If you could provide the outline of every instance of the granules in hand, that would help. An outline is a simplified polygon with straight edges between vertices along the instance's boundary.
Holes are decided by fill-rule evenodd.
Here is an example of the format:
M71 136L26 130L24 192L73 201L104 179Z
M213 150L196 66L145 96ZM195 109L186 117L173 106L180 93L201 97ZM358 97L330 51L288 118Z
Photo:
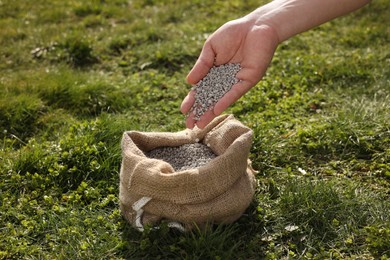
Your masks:
M218 66L213 66L205 77L196 84L192 89L195 90L195 101L190 111L194 113L194 119L199 120L202 115L211 108L231 89L233 85L240 81L236 78L236 74L240 71L241 67L239 63L231 63Z

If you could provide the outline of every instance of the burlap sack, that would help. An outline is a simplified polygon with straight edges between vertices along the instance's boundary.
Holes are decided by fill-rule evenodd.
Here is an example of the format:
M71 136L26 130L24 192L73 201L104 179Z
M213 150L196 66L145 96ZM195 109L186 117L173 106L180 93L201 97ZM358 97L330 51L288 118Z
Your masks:
M122 163L120 173L120 204L122 215L137 228L143 231L143 224L153 224L163 220L178 222L188 227L194 224L201 226L206 223L230 223L238 219L250 204L254 193L255 185L254 172L250 166L248 157L252 141L252 131L237 120L231 115L224 115L216 118L203 129L187 129L176 133L127 131L123 135L122 144ZM198 168L176 172L170 164L161 160L147 158L144 153L158 147L167 146L178 146L199 141L208 144L217 157L207 164Z

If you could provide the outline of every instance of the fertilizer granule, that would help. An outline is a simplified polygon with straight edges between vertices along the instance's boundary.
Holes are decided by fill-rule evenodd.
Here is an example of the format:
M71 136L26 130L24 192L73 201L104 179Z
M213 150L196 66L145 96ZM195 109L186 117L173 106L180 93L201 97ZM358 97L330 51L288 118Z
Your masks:
M168 147L165 146L156 148L144 154L149 158L158 159L162 160L171 164L175 171L181 171L190 169L197 168L206 164L214 158L216 157L212 150L206 145L202 143L194 143L190 144L185 144L180 146Z

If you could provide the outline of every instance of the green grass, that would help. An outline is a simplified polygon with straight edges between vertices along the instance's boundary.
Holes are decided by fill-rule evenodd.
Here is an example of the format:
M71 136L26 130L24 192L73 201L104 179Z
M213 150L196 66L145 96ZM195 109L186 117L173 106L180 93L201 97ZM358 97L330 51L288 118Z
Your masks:
M0 259L173 259L278 259L282 258L327 259L390 259L390 49L390 13L388 0L378 0L351 15L335 20L287 41L278 48L270 68L262 81L227 111L254 130L254 139L250 155L259 183L253 202L243 216L235 223L225 226L213 226L183 234L162 225L159 230L147 229L143 234L135 230L120 216L118 201L119 170L121 159L119 143L123 132L127 130L154 131L176 131L184 129L184 118L179 111L180 104L190 87L185 82L185 76L195 61L207 36L225 22L245 14L262 3L255 1L102 1L16 1L2 0L0 4L0 221Z

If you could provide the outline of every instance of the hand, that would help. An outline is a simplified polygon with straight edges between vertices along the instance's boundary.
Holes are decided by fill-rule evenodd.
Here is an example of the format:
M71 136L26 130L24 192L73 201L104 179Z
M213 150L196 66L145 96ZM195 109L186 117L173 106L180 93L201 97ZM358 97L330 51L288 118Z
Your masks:
M211 35L206 41L199 57L194 66L187 76L187 82L193 85L205 77L212 67L228 63L241 63L241 69L236 76L240 81L220 100L216 104L213 109L207 111L197 122L194 118L193 112L186 118L186 126L191 129L196 125L200 128L204 127L259 82L264 75L272 59L274 53L279 43L278 37L274 29L267 25L256 25L251 21L244 17L237 20L228 22L221 27ZM186 114L190 111L195 99L195 91L190 91L183 101L181 107L181 113Z

